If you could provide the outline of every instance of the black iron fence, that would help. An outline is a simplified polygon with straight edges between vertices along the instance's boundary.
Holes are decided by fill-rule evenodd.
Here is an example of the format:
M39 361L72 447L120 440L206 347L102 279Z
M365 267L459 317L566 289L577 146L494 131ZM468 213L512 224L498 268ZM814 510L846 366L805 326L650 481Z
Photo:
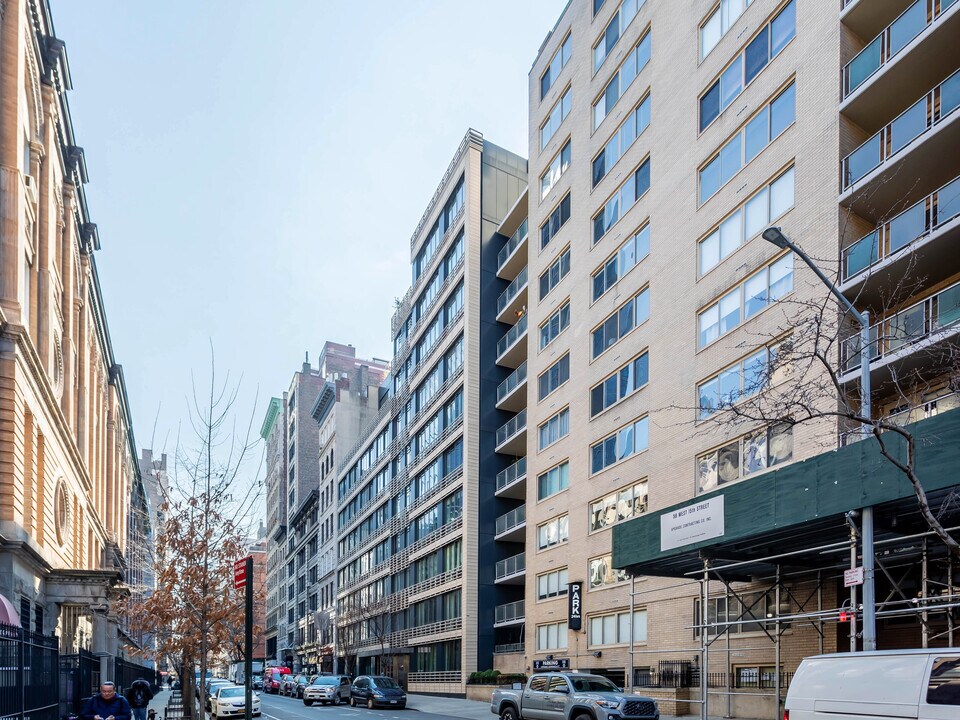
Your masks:
M687 661L660 661L657 667L635 668L634 673L634 686L654 688L699 688L701 680L700 666ZM708 688L759 689L775 689L777 685L777 674L772 666L746 666L734 668L732 672L709 672L706 677ZM794 673L781 671L779 675L779 684L782 690L788 688Z
M141 678L145 680L153 687L159 685L159 680L157 672L153 669L117 657L114 662L114 681L118 689L122 694L127 695L132 684L136 680Z
M100 660L89 651L81 648L78 653L61 656L59 665L60 671L60 712L62 716L79 715L82 710L84 702L98 691L101 679Z
M0 719L5 720L57 720L59 713L59 702L57 677L58 667L58 642L56 637L49 637L27 631L19 627L0 624Z

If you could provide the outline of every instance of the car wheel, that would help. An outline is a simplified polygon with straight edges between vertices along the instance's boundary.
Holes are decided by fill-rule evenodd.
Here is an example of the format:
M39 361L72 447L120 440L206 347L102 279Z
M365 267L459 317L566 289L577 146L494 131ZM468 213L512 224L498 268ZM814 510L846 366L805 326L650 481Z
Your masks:
M372 710L375 706L373 697L368 697L367 702L367 708Z
M335 695L332 701L332 705L338 706L340 703L340 698L339 693Z
M352 707L356 707L356 700L352 695L350 698L350 706Z
M512 706L507 706L501 710L500 715L500 720L517 720L516 716L516 712Z
M302 703L306 706L311 706L313 705L313 701L311 700L304 699Z

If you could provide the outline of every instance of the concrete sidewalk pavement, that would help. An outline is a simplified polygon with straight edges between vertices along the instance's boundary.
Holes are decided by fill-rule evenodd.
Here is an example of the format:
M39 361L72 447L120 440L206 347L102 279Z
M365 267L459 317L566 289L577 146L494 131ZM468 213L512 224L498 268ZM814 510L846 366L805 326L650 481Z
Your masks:
M465 699L417 694L408 694L407 708L427 713L456 716L465 720L495 720L496 716L490 711L490 703Z

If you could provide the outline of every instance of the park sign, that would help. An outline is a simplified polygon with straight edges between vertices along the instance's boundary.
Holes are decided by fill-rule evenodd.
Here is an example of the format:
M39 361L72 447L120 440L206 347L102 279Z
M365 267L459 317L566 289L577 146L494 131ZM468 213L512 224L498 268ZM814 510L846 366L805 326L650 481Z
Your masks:
M234 589L239 590L245 588L248 581L246 569L246 564L247 558L242 558L234 562Z

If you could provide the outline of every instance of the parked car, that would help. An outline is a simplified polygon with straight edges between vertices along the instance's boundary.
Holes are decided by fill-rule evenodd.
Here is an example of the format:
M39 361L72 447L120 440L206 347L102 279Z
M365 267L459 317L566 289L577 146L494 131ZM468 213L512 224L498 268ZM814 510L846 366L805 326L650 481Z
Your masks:
M299 674L294 677L291 692L291 697L302 698L303 696L304 688L310 684L310 679L307 675Z
M206 683L206 709L211 712L213 708L213 699L220 688L227 687L231 687L235 685L228 680L222 679L212 679Z
M352 706L365 705L370 709L377 707L389 707L404 708L407 700L405 691L391 678L384 676L360 676L352 683L350 702Z
M235 685L222 685L217 688L216 693L212 699L212 708L211 713L214 720L222 718L245 716L245 687ZM261 717L261 703L258 693L252 693L251 709L253 717Z
M284 676L290 673L290 669L285 667L270 667L265 670L263 678L263 686L264 692L268 693L279 694L281 689L282 681Z
M255 676L253 679L253 686L252 686L254 690L263 690L263 676Z
M805 658L795 673L786 696L784 720L809 720L859 716L879 720L885 718L915 718L919 720L944 720L960 717L960 648L931 650L923 649L830 654Z
M284 675L281 682L280 693L281 695L292 696L293 687L294 685L294 675L289 673Z
M659 720L659 708L652 698L624 693L606 677L582 673L551 672L533 674L522 690L497 689L493 691L490 710L502 720L522 720L526 718L539 718L543 720L577 720L582 716L599 720Z
M351 680L349 676L343 675L322 675L315 678L312 683L305 688L302 695L304 704L310 707L315 702L338 705L342 702L349 702L351 697Z

